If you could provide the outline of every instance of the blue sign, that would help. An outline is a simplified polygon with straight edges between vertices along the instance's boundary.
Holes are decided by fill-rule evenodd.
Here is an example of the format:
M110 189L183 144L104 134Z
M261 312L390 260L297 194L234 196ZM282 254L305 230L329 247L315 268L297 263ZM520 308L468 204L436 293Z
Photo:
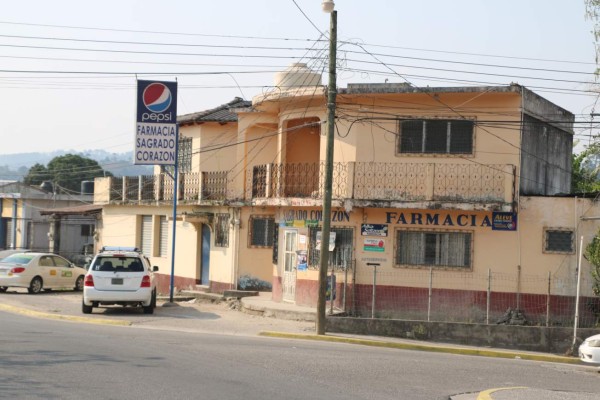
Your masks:
M388 235L388 225L384 224L361 224L361 236L376 236L387 237Z
M172 165L176 164L177 130L177 82L167 82L138 80L137 93L136 126L136 131L134 157L134 165Z
M517 230L517 214L512 212L492 212L492 230L515 231Z

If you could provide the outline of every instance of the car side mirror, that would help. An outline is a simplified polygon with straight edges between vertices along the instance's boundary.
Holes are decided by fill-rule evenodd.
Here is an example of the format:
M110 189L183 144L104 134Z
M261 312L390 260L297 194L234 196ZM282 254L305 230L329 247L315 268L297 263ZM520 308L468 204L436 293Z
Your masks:
M152 271L155 272L159 271L159 267L157 266L153 266Z

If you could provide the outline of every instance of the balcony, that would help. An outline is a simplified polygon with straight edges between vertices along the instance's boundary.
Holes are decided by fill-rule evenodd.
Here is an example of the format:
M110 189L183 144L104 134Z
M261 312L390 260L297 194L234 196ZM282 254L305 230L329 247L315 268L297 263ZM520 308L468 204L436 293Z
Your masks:
M505 164L488 165L469 163L462 164L350 162L346 163L334 163L333 174L332 198L337 201L352 200L355 206L404 206L400 203L418 203L424 207L431 207L433 203L461 203L498 206L511 207L514 196L514 166ZM320 206L324 194L325 164L321 163L278 164L274 163L250 166L246 171L244 187L234 187L234 180L237 174L226 171L217 171L179 174L178 201L190 204L221 204L234 202L251 205L308 205ZM151 176L96 178L95 202L128 203L145 203L168 202L173 200L174 180L166 173ZM236 181L237 185L242 186L242 179Z
M332 199L337 200L353 199L357 205L362 202L370 206L375 206L377 201L385 203L414 202L493 203L511 204L513 200L514 174L514 166L508 165L403 163L353 162L355 163L334 163L333 172ZM247 170L245 199L264 204L290 204L290 198L295 205L301 203L298 199L321 199L323 195L323 186L325 174L324 162L319 164L273 164L257 165Z
M127 203L146 204L166 202L172 202L174 195L174 179L168 174L135 176L100 178L96 178L95 185L94 202L99 203ZM178 188L178 201L185 203L199 204L203 201L210 202L222 202L231 198L228 194L228 171L213 171L212 172L190 173L179 173Z

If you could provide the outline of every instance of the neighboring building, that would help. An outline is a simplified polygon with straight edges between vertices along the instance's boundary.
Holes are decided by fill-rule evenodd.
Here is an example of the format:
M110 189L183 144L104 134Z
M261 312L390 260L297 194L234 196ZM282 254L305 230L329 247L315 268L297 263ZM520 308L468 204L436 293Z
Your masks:
M81 215L62 221L54 215L53 210L63 207L72 207L91 203L93 199L93 194L81 195L57 194L18 182L14 182L0 186L0 249L28 249L38 251L48 251L60 254L70 259L75 255L80 253L85 245L93 244L93 238L96 227L96 217L92 215ZM100 212L101 208L94 206Z
M338 90L335 137L332 226L335 237L331 260L337 280L335 306L357 315L367 315L377 308L377 315L410 315L410 310L428 310L434 297L438 314L471 313L467 318L479 318L488 298L496 315L515 307L538 317L554 306L557 320L573 315L578 256L576 239L583 236L586 245L598 228L594 222L581 217L599 216L600 209L592 199L570 196L574 115L520 85L481 87L414 88L404 84L351 84ZM247 282L270 282L274 300L316 306L325 149L326 93L318 75L299 64L276 76L277 91L255 97L251 103L238 98L215 109L180 117L180 170L174 271L177 290L201 285L214 292L246 287ZM159 170L154 176L96 179L95 203L104 205L100 244L139 245L161 270L161 291L168 291L171 263L173 179ZM590 299L589 265L584 261L582 296ZM373 268L377 268L377 298L373 305Z

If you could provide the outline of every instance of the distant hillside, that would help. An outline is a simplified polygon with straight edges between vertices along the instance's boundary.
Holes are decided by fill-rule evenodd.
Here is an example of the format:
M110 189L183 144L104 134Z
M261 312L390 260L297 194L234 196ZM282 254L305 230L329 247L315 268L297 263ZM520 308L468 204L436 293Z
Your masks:
M133 156L132 152L118 153L110 153L103 150L87 150L82 152L68 151L57 151L46 153L36 153L0 154L0 180L21 180L27 173L30 167L38 163L46 166L53 158L67 154L75 154L95 160L106 170L117 176L126 176L147 175L152 174L153 166L139 166L133 165Z

